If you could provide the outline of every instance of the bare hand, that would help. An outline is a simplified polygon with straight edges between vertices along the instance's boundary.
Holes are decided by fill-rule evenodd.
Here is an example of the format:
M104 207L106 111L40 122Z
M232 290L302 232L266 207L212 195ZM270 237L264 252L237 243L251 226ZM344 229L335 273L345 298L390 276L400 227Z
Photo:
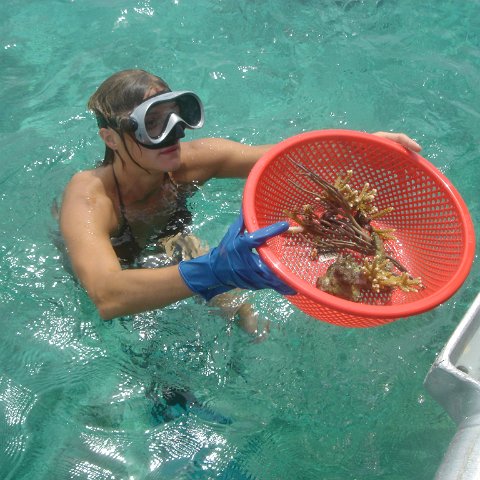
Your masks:
M401 133L383 132L377 132L373 134L381 137L386 138L395 142L414 152L420 152L422 148L419 144L405 134Z

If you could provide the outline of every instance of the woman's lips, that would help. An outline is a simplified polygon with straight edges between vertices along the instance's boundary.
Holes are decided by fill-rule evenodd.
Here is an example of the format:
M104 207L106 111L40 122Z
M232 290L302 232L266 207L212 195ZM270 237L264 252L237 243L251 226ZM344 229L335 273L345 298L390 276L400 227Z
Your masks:
M177 143L173 145L172 146L161 149L160 148L160 153L163 154L167 154L176 151L179 147L178 143Z

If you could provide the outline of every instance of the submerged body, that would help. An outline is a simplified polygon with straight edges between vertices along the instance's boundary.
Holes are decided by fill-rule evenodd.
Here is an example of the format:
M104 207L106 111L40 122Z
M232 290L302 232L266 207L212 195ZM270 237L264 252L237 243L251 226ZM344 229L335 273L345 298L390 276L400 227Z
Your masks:
M278 279L252 250L269 238L285 231L289 225L284 222L246 234L242 218L233 224L218 247L203 255L198 242L175 236L184 233L190 217L185 204L188 193L212 178L246 178L256 161L269 149L270 145L251 146L229 140L214 138L180 142L186 128L199 128L203 123L203 108L197 96L189 91L172 92L163 80L142 70L128 70L115 74L107 79L92 96L88 105L97 117L99 132L106 149L102 166L75 174L65 189L60 214L60 226L74 272L96 306L102 318L107 319L159 308L197 293L208 300L235 287L254 289L273 288L281 293L295 294ZM147 244L162 237L165 255L180 251L178 266L175 259L160 268L125 268ZM417 152L421 148L404 134L376 133L397 142ZM196 259L185 260L186 253Z

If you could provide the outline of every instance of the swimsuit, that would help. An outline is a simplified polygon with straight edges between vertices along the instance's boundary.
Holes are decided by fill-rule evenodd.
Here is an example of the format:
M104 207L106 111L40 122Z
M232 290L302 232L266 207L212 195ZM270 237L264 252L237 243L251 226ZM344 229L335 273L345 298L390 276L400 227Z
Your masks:
M132 266L143 249L136 240L129 222L126 216L126 211L118 181L112 166L112 170L117 192L120 209L121 219L119 230L111 239L112 245L122 266ZM154 241L165 237L169 237L185 231L185 228L190 225L193 216L187 207L187 200L194 192L192 186L178 186L171 180L168 174L167 178L175 188L177 193L177 204L165 227L160 231L156 231L154 237L147 242L147 245Z

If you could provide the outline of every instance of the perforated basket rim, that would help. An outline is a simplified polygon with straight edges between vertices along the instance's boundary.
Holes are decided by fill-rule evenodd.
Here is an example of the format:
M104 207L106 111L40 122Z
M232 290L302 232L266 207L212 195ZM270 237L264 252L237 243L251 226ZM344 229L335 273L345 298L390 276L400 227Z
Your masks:
M345 300L315 288L306 281L298 277L287 268L268 245L268 241L257 249L261 258L277 276L301 294L313 301L332 310L356 316L383 319L390 319L406 317L429 311L449 299L461 286L470 272L475 252L475 234L473 224L466 204L452 183L436 167L421 156L408 150L394 141L372 134L350 130L330 129L332 130L317 130L299 134L282 141L271 148L258 160L248 176L243 193L243 211L245 223L248 232L252 232L261 227L255 212L255 194L256 188L265 170L283 152L311 141L328 140L357 141L380 145L403 155L406 161L414 163L418 170L423 170L436 179L448 196L453 206L457 210L464 241L463 250L456 274L440 288L427 297L404 304L386 305L368 305Z

